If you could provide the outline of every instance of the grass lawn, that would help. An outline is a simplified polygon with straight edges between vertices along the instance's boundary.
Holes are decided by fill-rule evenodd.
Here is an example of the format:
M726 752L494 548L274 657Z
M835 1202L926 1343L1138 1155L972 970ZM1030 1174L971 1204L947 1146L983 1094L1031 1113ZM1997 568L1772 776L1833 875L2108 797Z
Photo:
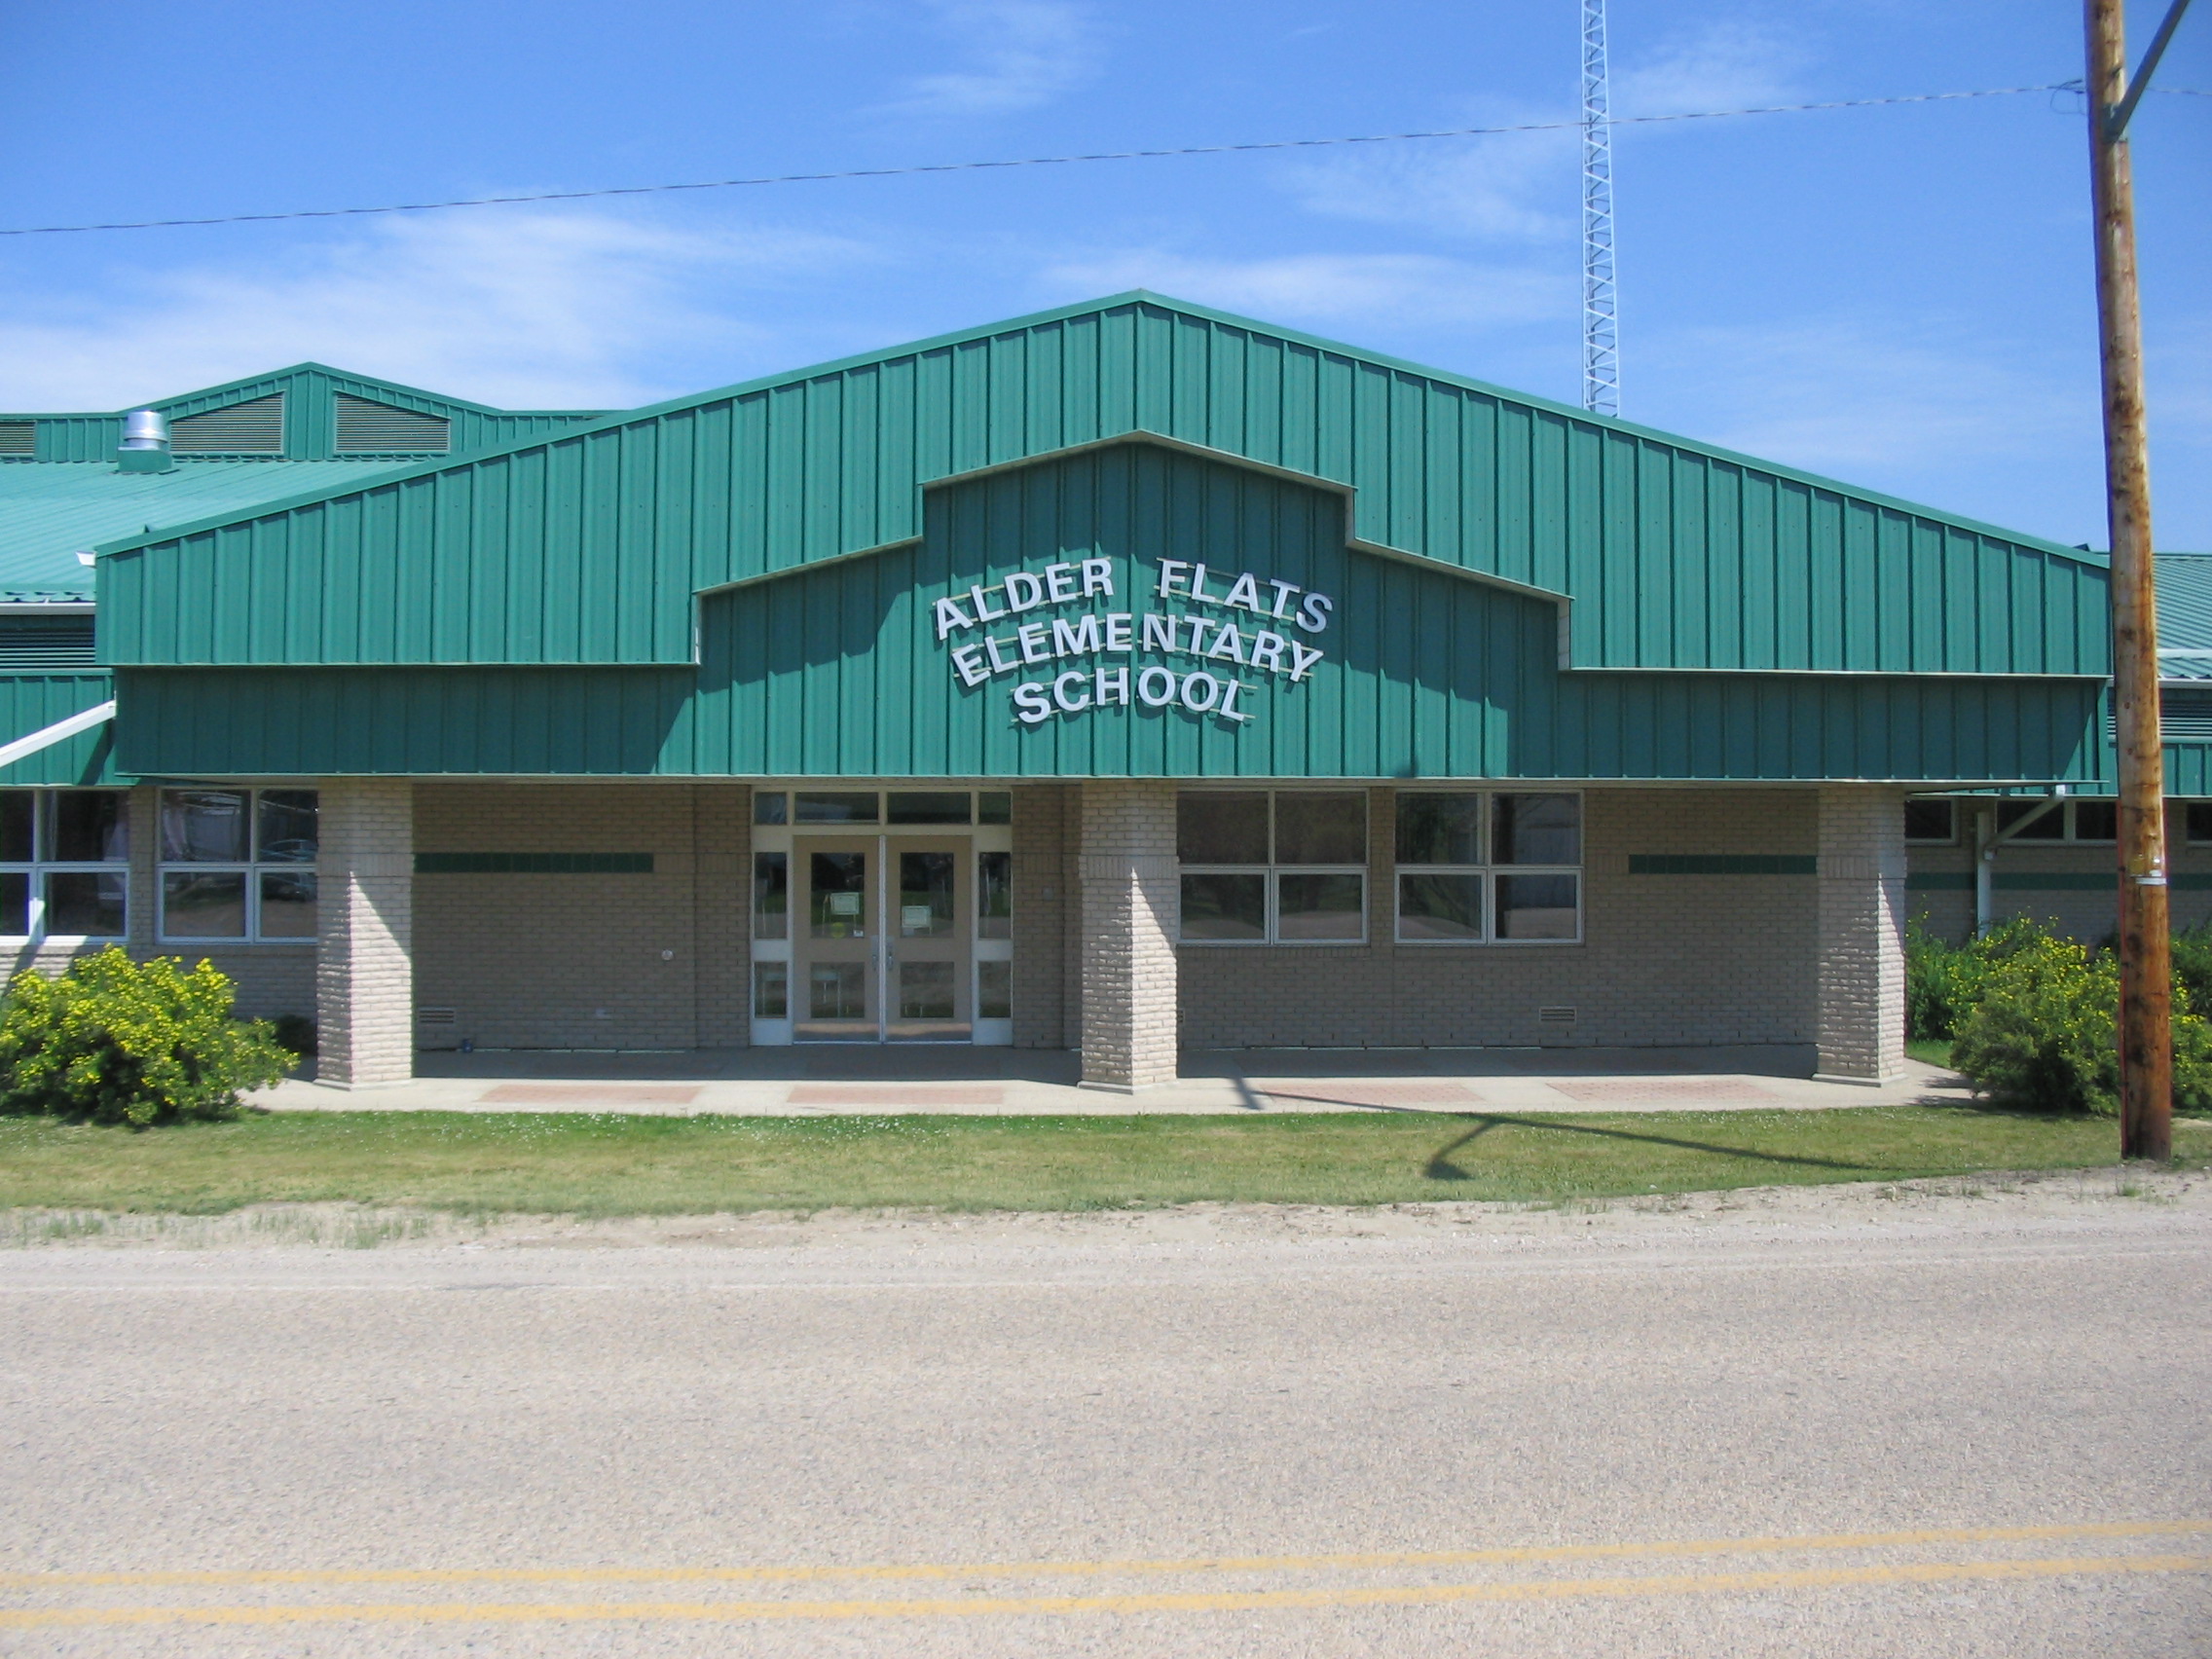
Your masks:
M269 1201L351 1201L371 1205L602 1216L863 1206L1056 1210L1219 1200L1355 1204L1463 1198L1556 1201L1775 1184L1819 1184L2115 1163L2119 1129L2112 1120L2033 1116L1960 1107L1881 1107L1833 1110L1548 1116L1388 1113L1261 1116L742 1118L428 1113L286 1113L142 1132L0 1118L0 1206L209 1213ZM2194 1137L2184 1138L2191 1163L2205 1163Z
M1950 1039L1910 1039L1905 1044L1906 1053L1912 1058L1927 1064L1947 1068L1950 1064L1952 1044Z

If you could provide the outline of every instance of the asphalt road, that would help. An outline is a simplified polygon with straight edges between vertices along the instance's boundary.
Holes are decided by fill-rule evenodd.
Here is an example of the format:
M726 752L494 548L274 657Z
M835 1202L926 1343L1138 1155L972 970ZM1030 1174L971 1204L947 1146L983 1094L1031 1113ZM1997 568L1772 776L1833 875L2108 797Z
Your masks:
M2212 1193L2174 1182L2153 1200L2090 1189L1940 1200L1796 1194L1732 1210L1526 1216L1249 1211L1087 1219L742 1223L377 1248L34 1248L0 1253L0 1650L12 1654L1601 1654L2212 1655Z

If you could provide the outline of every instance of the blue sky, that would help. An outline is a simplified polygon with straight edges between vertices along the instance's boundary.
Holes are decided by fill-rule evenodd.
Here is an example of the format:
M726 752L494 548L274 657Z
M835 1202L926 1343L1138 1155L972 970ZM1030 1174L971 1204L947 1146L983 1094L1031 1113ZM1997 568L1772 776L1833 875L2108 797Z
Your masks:
M1571 402L1580 396L1576 144L1567 133L806 185L342 221L0 240L0 408L110 408L311 356L509 406L625 406L1140 284ZM1578 0L1278 0L1270 6L1061 0L823 0L815 6L507 1L199 5L124 28L113 10L4 0L2 225L214 214L958 160L1567 119L1576 102ZM2104 544L2083 132L2075 96L2036 93L1968 102L1631 128L1616 136L1626 417L2062 540ZM2058 82L2082 70L2077 0L1613 0L1614 109L1639 114ZM2212 97L2151 95L2135 125L2159 544L2212 550ZM2212 16L2189 18L2158 82L2212 90ZM2137 51L2162 8L2137 0Z

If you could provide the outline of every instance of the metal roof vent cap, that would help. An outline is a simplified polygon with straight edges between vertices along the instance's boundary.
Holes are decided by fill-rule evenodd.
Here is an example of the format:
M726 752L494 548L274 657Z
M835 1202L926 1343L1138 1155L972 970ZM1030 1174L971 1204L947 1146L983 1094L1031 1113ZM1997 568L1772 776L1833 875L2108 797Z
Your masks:
M124 419L124 434L118 457L120 470L129 472L164 472L173 467L167 418L158 410L142 409L128 413Z

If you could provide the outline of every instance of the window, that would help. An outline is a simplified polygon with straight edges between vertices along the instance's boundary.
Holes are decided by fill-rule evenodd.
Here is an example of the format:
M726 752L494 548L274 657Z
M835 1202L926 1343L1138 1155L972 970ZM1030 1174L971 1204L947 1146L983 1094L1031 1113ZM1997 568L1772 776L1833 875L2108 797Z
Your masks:
M2004 800L1998 805L1997 826L1999 833L2013 841L2061 840L2065 839L2065 806L2063 802L2045 810L2046 803L2041 800Z
M2190 801L2185 807L2186 839L2193 843L2212 842L2212 801Z
M799 793L796 796L795 822L802 824L837 823L844 824L874 824L878 822L878 797L874 792L856 793L852 792L824 793Z
M2114 842L2117 838L2117 802L2110 800L2079 800L2071 804L2071 839L2085 842Z
M1397 794L1396 940L1410 944L1568 943L1580 941L1581 797L1568 793L1406 791Z
M1366 937L1367 800L1362 791L1192 791L1178 799L1178 856L1182 866L1182 941L1193 943L1343 944L1363 942Z
M755 858L754 908L755 938L761 940L781 940L789 938L789 856L785 851L756 853Z
M977 964L977 1017L983 1019L1008 1019L1012 1017L1012 962L1003 959L982 960Z
M18 940L56 938L120 938L126 934L128 917L129 799L126 792L111 790L0 790L0 935Z
M972 823L972 800L968 792L907 792L892 791L887 795L887 822L893 825L966 825Z
M2117 803L2110 800L2063 800L2038 817L2030 817L2046 803L2039 799L2012 799L1998 802L1997 827L2000 834L2016 843L2062 842L2112 843L2116 838Z
M312 790L165 790L160 797L161 935L173 940L313 940L317 933L317 796Z
M1908 843L1951 845L1956 842L1956 803L1946 799L1922 798L1906 800L1904 810L1904 835Z
M986 851L977 854L977 938L986 940L1012 940L1012 854L1005 851Z

